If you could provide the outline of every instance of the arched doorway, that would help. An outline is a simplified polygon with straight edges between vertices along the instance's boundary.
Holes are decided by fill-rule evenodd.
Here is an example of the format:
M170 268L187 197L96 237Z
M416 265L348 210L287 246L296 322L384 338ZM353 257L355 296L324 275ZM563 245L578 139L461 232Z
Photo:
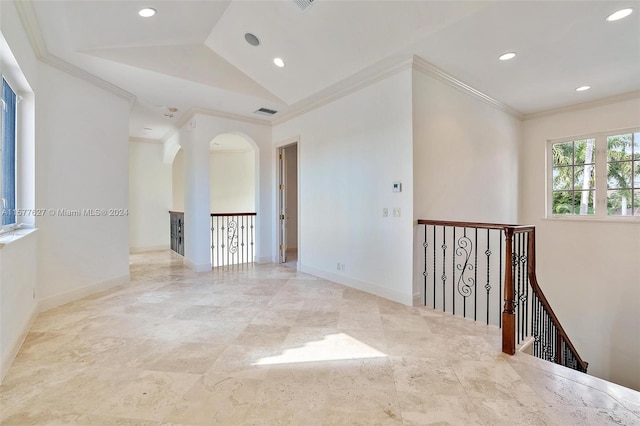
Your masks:
M210 251L210 259L212 267L251 263L258 257L257 230L258 226L259 150L257 144L247 135L237 132L224 132L212 138L199 138L202 144L206 144L206 151L197 147L200 156L195 169L189 169L189 163L193 164L193 158L188 158L190 151L195 145L180 146L175 152L172 164L173 209L178 211L198 203L198 200L207 200L197 210L201 212L197 216L185 214L184 225L186 232L198 241L197 253L202 254L203 243L202 238L206 237ZM207 213L207 226L201 221ZM202 157L208 152L208 161ZM189 222L196 220L196 224L190 226ZM207 177L203 180L194 176ZM185 245L188 249L190 243L187 241ZM199 264L203 263L200 257Z

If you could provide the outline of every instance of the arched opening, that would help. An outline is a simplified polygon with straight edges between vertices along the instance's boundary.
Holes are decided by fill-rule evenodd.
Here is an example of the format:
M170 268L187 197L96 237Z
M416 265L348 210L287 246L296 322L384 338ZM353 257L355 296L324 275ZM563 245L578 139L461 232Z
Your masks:
M212 267L250 263L254 262L256 254L257 198L257 173L256 168L257 149L254 142L247 136L236 133L224 133L213 138L210 143L210 192L211 216L211 261Z
M256 255L257 243L256 239L258 199L257 195L258 181L258 148L254 141L244 134L227 132L216 136L208 142L209 152L209 185L195 188L196 193L209 190L209 211L211 216L210 229L211 263L213 267L254 262ZM185 151L180 147L174 155L172 166L172 211L183 212L185 207L185 193L195 189L185 187ZM184 223L186 228L189 223Z

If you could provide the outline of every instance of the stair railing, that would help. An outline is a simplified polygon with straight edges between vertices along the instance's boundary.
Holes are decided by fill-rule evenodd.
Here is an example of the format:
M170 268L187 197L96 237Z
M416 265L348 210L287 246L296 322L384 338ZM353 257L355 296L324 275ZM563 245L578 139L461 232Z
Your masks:
M579 355L539 286L536 275L535 240L535 226L529 226L486 223L425 220L419 220L418 225L423 227L424 266L423 270L424 292L424 304L443 311L502 327L502 351L513 356L518 345L529 344L532 355L581 371L586 373L588 365Z
M255 252L255 222L257 214L254 212L246 213L211 213L211 261L213 267L248 264L254 262Z

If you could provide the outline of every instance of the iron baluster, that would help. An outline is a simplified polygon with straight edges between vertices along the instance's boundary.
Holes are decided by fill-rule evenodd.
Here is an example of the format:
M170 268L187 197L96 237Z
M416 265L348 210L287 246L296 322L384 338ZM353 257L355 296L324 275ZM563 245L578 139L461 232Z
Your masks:
M423 272L424 288L424 306L428 305L427 304L427 288L428 270L427 257L428 257L427 253L428 247L428 237L427 230L428 228L425 224L424 229L424 240L423 244L424 252L424 268Z
M442 307L443 312L446 312L446 269L446 226L443 229L443 240L441 248L443 252L443 259L442 278L441 276L443 293L442 292L443 300L443 309Z
M436 307L436 225L433 225L433 309L437 308Z

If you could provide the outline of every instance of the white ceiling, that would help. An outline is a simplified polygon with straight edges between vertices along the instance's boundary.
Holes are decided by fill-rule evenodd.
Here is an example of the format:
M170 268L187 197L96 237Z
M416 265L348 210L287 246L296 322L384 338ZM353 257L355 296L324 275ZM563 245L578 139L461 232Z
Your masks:
M524 114L528 114L640 90L640 2L636 1L380 1L318 0L305 13L290 0L235 1L116 1L46 1L33 1L34 10L49 52L138 96L130 124L131 136L158 139L174 128L183 113L194 107L265 119L252 113L262 106L280 111L275 118L285 115L321 93L380 64L415 54L474 88ZM618 22L604 21L611 12L629 6L636 8L634 14ZM141 19L136 11L149 6L158 9L156 17ZM258 35L262 44L255 48L244 41L246 31ZM507 51L519 52L513 61L499 62L496 56ZM280 70L271 63L274 56L282 57L288 66ZM586 92L574 92L576 87L587 84L593 88ZM168 107L179 108L172 118L164 116Z

